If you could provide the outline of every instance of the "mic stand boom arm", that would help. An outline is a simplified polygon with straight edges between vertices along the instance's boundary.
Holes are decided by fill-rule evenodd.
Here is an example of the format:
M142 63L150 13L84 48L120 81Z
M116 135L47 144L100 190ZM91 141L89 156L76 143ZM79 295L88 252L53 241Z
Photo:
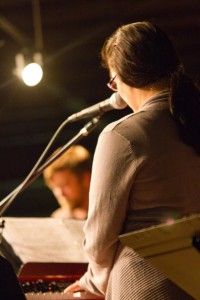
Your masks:
M26 182L26 180L8 195L0 202L0 217L5 211L5 210L9 208L9 207L17 196L20 193L24 190L36 180L48 166L64 153L66 150L79 141L85 136L87 136L91 131L95 129L100 119L100 116L98 116L94 118L89 122L81 129L77 135L76 135L66 144L56 153L48 158L43 165L37 168L30 177Z

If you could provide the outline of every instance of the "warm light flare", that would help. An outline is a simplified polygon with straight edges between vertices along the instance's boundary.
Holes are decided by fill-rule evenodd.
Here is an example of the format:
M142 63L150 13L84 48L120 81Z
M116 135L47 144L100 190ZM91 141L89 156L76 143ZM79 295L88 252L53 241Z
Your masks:
M23 80L26 85L30 86L34 86L38 84L41 80L43 76L43 71L40 65L36 63L30 63L24 68L21 75Z

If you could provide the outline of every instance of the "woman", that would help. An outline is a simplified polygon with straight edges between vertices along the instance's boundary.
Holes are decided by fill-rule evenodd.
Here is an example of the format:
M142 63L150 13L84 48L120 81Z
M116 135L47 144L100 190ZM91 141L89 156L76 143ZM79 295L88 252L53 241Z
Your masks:
M88 270L79 281L69 287L65 292L71 292L84 289L99 295L104 295L106 300L159 299L193 299L150 265L133 250L121 244L118 238L119 234L143 228L195 213L200 211L200 91L186 75L176 52L168 38L160 29L147 22L139 22L120 27L107 41L102 50L103 65L109 70L111 79L108 85L120 94L134 112L118 121L107 126L100 135L94 157L90 193L89 216L84 228L85 236L84 247L89 259L89 265Z

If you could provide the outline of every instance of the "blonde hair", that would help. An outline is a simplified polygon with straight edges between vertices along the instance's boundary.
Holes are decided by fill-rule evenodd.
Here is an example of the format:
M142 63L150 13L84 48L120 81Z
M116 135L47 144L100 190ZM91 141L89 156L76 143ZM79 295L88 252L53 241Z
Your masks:
M59 171L69 170L79 177L85 172L91 172L92 161L92 157L90 153L87 149L80 145L74 145L76 146L72 146L43 171L43 176L45 182L48 186L54 172ZM61 148L58 148L53 154L57 153Z

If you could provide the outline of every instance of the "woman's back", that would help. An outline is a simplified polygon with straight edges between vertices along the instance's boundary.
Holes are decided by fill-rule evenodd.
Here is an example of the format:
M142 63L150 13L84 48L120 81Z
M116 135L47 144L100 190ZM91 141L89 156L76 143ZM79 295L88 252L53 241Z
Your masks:
M148 103L137 113L116 124L114 130L130 143L133 158L132 163L132 167L129 172L132 179L130 190L128 208L128 213L132 216L125 222L129 223L131 218L139 226L144 227L164 222L170 218L178 218L193 213L200 212L200 157L193 148L183 143L176 124L167 108L167 104L162 102ZM143 219L147 220L146 216L150 217L146 225ZM141 224L138 224L138 218L140 218ZM133 223L131 230L139 228L133 228Z

